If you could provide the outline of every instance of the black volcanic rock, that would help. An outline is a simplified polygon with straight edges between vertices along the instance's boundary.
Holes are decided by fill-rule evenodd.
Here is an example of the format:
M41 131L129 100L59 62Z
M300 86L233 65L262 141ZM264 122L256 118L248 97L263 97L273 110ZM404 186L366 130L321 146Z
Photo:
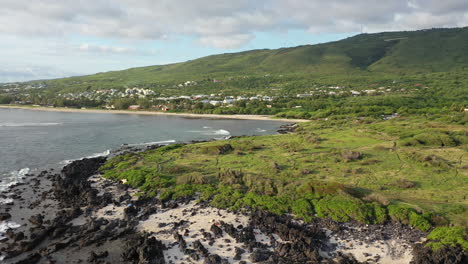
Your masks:
M463 250L463 248L459 245L452 247L447 246L435 251L428 247L423 244L416 244L414 247L412 264L459 264L468 263L468 250Z
M164 246L161 241L157 240L153 237L151 237L147 234L136 234L130 238L129 238L122 251L122 260L128 263L140 264L165 264L164 253L163 255Z
M0 213L0 221L3 221L11 218L11 214L7 213Z
M98 201L97 192L91 188L90 183L86 180L91 176L96 174L100 166L106 161L106 157L96 157L98 158L85 159L74 161L63 168L60 175L55 175L54 188L54 193L57 198L71 206L78 206L97 205Z

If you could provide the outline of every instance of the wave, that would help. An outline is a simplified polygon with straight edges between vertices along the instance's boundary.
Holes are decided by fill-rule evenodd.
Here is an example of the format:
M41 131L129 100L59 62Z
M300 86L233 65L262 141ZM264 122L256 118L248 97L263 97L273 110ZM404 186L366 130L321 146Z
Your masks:
M220 130L207 130L201 131L197 130L191 131L188 132L195 133L199 133L203 135L212 136L228 136L232 134L228 131L223 129L218 129Z
M257 132L262 133L267 131L267 130L259 128L258 128L254 131Z
M167 144L174 143L177 141L175 140L165 140L167 141L162 141L148 142L142 143L128 144L125 146L143 146L150 145L163 144Z
M67 165L71 163L76 160L88 159L100 157L104 157L110 155L111 151L109 148L108 150L99 153L95 153L91 155L83 157L77 159L65 160L61 161L59 164L63 165Z
M3 204L8 204L13 202L14 200L10 198L0 198L0 205Z
M4 174L1 178L0 183L0 192L4 192L6 190L11 186L16 184L22 182L23 178L30 172L30 168L24 168L22 169L17 171L13 171L8 174Z
M20 127L43 126L58 126L64 124L62 123L38 123L30 122L27 122L23 123L0 123L0 127Z
M14 222L8 221L0 223L0 240L6 237L4 237L5 232L9 229L12 229L20 227L21 225ZM0 257L1 259L1 255Z

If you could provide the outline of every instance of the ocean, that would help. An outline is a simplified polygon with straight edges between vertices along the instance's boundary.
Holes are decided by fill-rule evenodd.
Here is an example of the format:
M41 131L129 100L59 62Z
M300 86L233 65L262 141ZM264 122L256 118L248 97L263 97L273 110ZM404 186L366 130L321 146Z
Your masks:
M160 143L187 142L193 140L221 139L230 136L275 134L277 130L285 122L271 121L185 118L176 116L124 114L82 113L49 112L17 109L0 109L0 192L5 190L11 185L22 180L25 174L37 172L44 169L55 168L65 165L72 160L88 157L107 155L112 149L116 149L124 144L133 145L148 145Z

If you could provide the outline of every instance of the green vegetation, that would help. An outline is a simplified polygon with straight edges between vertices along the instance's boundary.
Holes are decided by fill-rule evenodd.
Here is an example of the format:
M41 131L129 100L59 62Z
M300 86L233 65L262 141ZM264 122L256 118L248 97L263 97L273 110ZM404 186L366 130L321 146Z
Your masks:
M270 114L278 117L309 119L314 121L301 124L294 134L237 138L229 140L187 145L173 145L140 153L128 154L111 159L100 169L105 177L116 180L125 179L129 185L140 188L142 194L166 200L192 197L209 202L214 206L233 210L262 209L278 214L290 213L307 222L316 217L328 217L338 221L357 221L370 224L396 221L430 232L429 245L436 249L446 245L460 244L466 249L467 208L466 189L468 182L468 113L463 110L467 107L468 27L463 28L365 34L330 43L272 50L256 50L237 53L216 55L176 64L144 67L85 76L13 85L0 90L0 103L20 103L75 107L96 107L113 106L120 110L135 104L146 110L163 109L173 112L187 112L203 114ZM200 99L191 100L189 96L202 94L211 100L222 100L229 96L242 96L242 100L215 106ZM124 93L125 89L134 87L150 89L150 96ZM259 94L268 96L273 100L245 100ZM103 89L113 89L110 93L92 92ZM182 96L169 101L168 96ZM42 87L33 90L27 86Z
M427 244L435 250L439 249L446 245L454 246L457 244L461 245L463 249L468 250L468 243L466 233L466 229L459 227L438 227L433 230L427 237L430 242Z
M317 120L300 125L295 134L237 138L229 140L185 145L174 145L135 154L129 154L111 159L101 169L104 177L115 179L127 179L132 186L140 186L143 193L150 196L158 195L163 200L193 197L209 202L214 206L233 210L262 209L278 214L291 213L307 222L316 217L328 217L338 221L358 221L363 223L376 224L388 221L398 221L426 231L451 224L458 226L453 232L432 231L430 238L432 247L454 243L466 243L462 236L468 217L467 213L466 188L468 181L468 160L464 158L467 150L468 128L450 120L459 113L453 112L452 116L423 116L409 115L389 120L361 119L348 118L344 119ZM406 144L416 138L418 144Z
M231 92L238 91L255 93L280 88L301 87L315 83L326 85L359 85L377 82L399 80L402 75L407 76L437 72L449 72L466 70L468 55L466 44L468 40L468 28L457 28L453 29L436 29L416 31L390 32L371 34L362 34L339 41L315 45L309 45L273 50L255 50L238 53L215 55L176 64L135 68L80 77L76 77L46 81L47 86L55 91L71 92L134 86L151 88L160 93L171 94L185 94L189 91L193 94L212 92ZM172 86L189 80L197 81L201 85L180 88ZM223 80L219 83L212 83L213 79Z

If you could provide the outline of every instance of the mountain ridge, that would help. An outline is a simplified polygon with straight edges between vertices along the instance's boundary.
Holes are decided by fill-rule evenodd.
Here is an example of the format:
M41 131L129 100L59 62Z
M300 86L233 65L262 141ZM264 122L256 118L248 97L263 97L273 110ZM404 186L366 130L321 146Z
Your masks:
M259 49L240 52L211 55L188 61L163 65L146 66L117 71L103 72L91 75L79 76L44 81L50 86L58 88L66 86L78 88L98 89L105 87L148 86L152 84L167 84L171 85L190 80L197 80L224 78L235 76L261 76L271 74L300 76L305 78L343 75L392 74L401 75L466 70L468 63L468 27L436 29L409 31L372 33L364 33L340 40L331 42L312 45L305 45L275 49Z

